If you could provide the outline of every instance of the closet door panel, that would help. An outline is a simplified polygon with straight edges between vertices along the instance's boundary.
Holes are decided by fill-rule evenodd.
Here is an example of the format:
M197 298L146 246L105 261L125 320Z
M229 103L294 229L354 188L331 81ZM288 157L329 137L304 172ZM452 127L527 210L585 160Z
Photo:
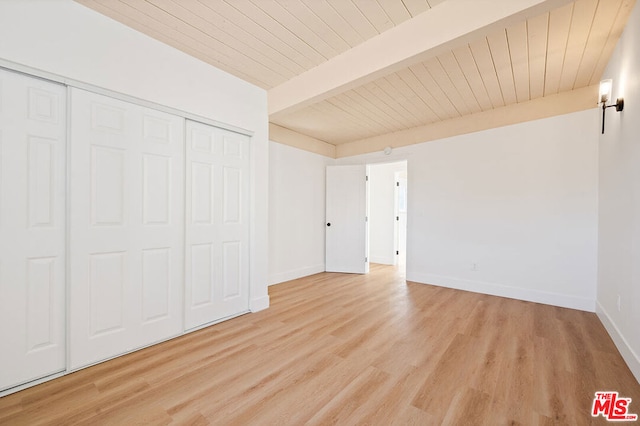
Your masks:
M135 134L135 113L127 111L127 106L77 89L70 89L72 93L71 99L70 204L70 367L74 369L126 351L131 344L131 335L134 324L125 302L135 297L130 268L133 256L129 242L130 199L126 187L132 185L130 165L131 160L127 148L135 143L134 138L126 135L126 129Z
M187 171L186 288L185 310L186 328L190 329L231 316L248 311L249 290L248 264L249 254L248 249L249 225L248 221L249 183L248 137L193 121L187 121L186 127L187 159Z
M184 188L183 167L184 160L183 119L175 116L77 89L72 89L71 137L71 271L71 348L70 359L73 370L179 334L183 329L182 319L183 313Z
M219 234L221 239L222 253L220 268L222 272L222 285L219 291L219 297L222 302L222 315L227 316L248 310L249 292L249 148L249 138L229 131L219 130L219 137L222 141L223 153L221 160L222 168L221 190L223 194L222 219L219 230Z
M0 391L65 370L65 224L66 92L63 86L0 69L0 338L2 345L0 352Z

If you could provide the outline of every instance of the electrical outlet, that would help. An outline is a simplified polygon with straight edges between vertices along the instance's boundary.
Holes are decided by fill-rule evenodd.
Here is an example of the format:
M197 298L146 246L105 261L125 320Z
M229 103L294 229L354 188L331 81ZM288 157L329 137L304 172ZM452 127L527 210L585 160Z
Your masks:
M617 307L618 311L621 311L621 297L618 293L617 298Z
M478 264L476 262L472 262L470 268L473 271L477 271L478 269Z

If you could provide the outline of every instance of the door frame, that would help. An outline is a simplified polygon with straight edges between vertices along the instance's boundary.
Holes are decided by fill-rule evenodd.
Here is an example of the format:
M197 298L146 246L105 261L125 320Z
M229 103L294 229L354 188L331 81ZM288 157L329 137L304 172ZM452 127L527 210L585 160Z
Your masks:
M409 154L405 153L403 156L390 154L392 155L383 159L375 160L368 158L364 161L360 162L351 162L338 160L336 165L363 165L365 166L367 178L366 183L366 214L367 218L366 225L366 246L365 250L367 259L367 271L364 273L369 273L370 255L370 223L369 219L371 215L370 206L371 181L369 177L371 173L371 168L380 165L396 163L405 163L404 171L407 173L407 183L409 179ZM398 250L397 245L397 234L394 229L393 246L394 252ZM394 266L397 265L397 257L394 253ZM406 246L405 249L405 259L408 259ZM394 191L394 205L396 200L395 189ZM408 227L408 220L405 225ZM395 205L393 210L397 209ZM405 269L406 267L406 260L405 261ZM408 216L408 209L406 215ZM394 222L394 228L396 227Z

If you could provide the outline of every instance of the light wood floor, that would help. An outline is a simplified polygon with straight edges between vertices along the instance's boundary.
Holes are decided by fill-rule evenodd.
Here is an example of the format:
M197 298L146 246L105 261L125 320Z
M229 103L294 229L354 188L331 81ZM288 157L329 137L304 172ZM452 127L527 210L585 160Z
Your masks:
M255 314L250 314L93 367L0 399L0 424L20 425L55 424L236 424L240 425L307 424L474 424L573 424L606 423L602 418L591 419L590 410L595 390L617 390L621 396L634 398L629 411L640 414L640 386L630 373L595 314L406 282L393 267L374 265L369 276L323 273L270 288L271 309Z

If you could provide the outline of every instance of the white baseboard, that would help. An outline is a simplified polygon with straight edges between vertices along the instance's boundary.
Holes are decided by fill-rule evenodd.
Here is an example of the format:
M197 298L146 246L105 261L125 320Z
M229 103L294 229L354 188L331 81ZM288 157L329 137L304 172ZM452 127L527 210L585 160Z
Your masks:
M601 322L614 342L615 345L638 382L640 383L640 358L631 347L614 322L608 313L598 301L596 307L596 312Z
M319 264L317 265L311 266L283 272L271 275L269 278L269 285L273 285L303 277L319 273L325 271L325 264Z
M257 312L268 308L270 304L270 300L268 295L263 297L252 299L250 301L250 307L249 307L251 312Z
M500 284L468 280L432 274L418 274L407 271L407 280L422 283L491 295L545 304L591 312L595 312L595 300L562 294L507 286Z

